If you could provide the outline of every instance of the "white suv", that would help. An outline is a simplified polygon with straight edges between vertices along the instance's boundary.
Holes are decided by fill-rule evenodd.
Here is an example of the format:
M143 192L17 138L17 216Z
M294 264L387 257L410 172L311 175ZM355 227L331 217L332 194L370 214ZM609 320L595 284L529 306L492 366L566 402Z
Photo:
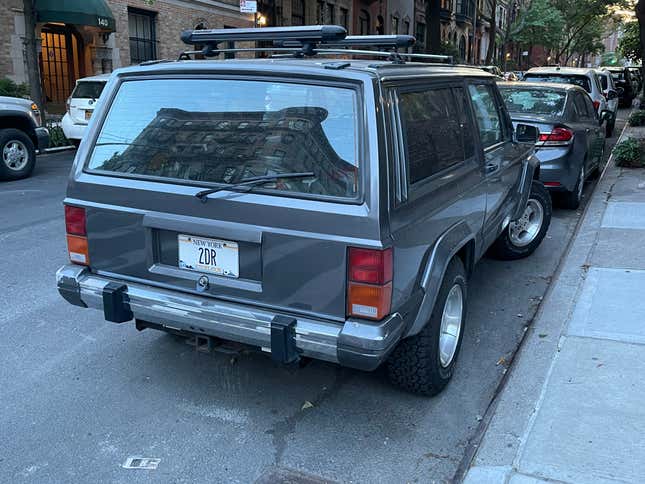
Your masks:
M96 106L98 100L109 77L109 73L100 75L78 79L75 87L67 101L67 112L64 116L62 122L62 128L66 138L74 144L78 146L86 130L89 121Z
M529 69L524 75L523 80L533 82L551 82L571 84L577 85L583 88L589 95L599 116L603 111L608 110L607 100L603 94L601 82L597 73L594 69L551 66L552 67L538 67Z

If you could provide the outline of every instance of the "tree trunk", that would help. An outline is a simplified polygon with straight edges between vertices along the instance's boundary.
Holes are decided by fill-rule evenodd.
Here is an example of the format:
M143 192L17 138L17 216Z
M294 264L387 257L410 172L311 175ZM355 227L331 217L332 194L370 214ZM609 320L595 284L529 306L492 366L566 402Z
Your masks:
M44 107L43 103L41 82L37 52L37 43L35 35L35 30L36 24L34 0L23 0L25 27L25 36L24 40L25 50L25 57L28 81L30 89L30 94L31 100L37 104L44 115Z
M428 30L426 36L426 52L433 54L441 54L441 41L440 0L427 0L425 3L425 17Z
M640 39L641 53L645 54L645 0L639 0L635 7L636 18L637 17L639 25L639 33ZM641 76L645 75L645 62L641 62L644 64L641 68ZM645 83L643 83L641 97L645 98Z
M489 65L491 64L494 53L497 27L496 22L496 14L497 0L492 0L491 3L492 8L491 19L491 26L489 32L489 43L487 52L486 57L486 64Z

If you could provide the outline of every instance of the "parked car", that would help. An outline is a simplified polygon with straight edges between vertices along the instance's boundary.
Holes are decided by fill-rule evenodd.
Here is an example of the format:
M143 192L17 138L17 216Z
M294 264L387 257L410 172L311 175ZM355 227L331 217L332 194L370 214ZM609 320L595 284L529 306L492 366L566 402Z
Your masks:
M14 180L27 177L32 173L36 163L36 150L45 150L49 145L49 131L44 127L41 113L37 105L31 100L13 97L0 96L0 152L2 156L0 164L0 180Z
M611 137L614 131L616 118L618 111L618 105L620 93L623 88L618 88L614 85L613 78L608 71L597 69L596 71L601 82L602 91L607 101L607 111L611 114L606 124L606 136Z
M634 98L638 92L638 87L632 78L628 68L624 67L604 67L602 69L611 73L614 83L617 88L622 88L622 92L619 97L619 107L631 107Z
M607 101L604 96L602 90L601 83L594 69L588 68L579 68L554 66L552 67L538 67L529 69L524 76L524 81L537 82L544 82L567 83L576 85L584 89L590 96L594 107L598 115L607 109Z
M301 45L293 36L307 33L303 48L291 47L294 58L179 61L119 69L113 74L76 158L64 202L70 263L57 272L58 291L72 305L102 309L108 322L136 321L136 327L236 341L264 349L278 362L290 363L307 356L367 371L386 363L391 381L405 389L429 396L438 392L450 381L464 334L468 280L475 263L489 248L498 258L515 259L531 255L545 236L552 215L549 193L537 179L538 160L532 155L538 130L519 123L515 132L492 75L475 68L407 62L401 57L379 60L334 59L318 54L313 59L301 58L304 49L330 38L341 47L345 29L334 26L271 29L234 29L186 32L183 39L203 45L240 38L271 42L287 37L292 45ZM365 45L378 41L367 36Z
M508 72L504 72L502 77L507 81L518 81L522 79L516 75L515 72L510 71Z
M109 77L109 73L100 75L77 79L75 87L66 103L67 111L62 120L62 129L67 139L77 146L79 145L86 131L90 119L95 109L102 92Z
M540 178L550 190L564 192L564 202L568 208L577 209L580 203L585 180L600 168L605 144L605 131L602 124L608 117L608 113L604 112L602 117L598 116L590 98L585 90L575 85L531 82L520 83L498 83L501 93L514 124L520 123L531 124L538 128L539 132L536 155L540 161Z
M481 69L498 77L503 78L503 74L500 68L494 65L491 65L487 66L480 66Z

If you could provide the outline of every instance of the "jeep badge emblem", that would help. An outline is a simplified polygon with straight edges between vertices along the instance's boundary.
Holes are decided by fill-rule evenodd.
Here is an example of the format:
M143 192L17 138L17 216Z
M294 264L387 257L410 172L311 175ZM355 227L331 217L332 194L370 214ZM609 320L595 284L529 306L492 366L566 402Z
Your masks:
M205 291L209 286L209 280L207 276L205 276L201 275L197 282L197 290L200 291Z

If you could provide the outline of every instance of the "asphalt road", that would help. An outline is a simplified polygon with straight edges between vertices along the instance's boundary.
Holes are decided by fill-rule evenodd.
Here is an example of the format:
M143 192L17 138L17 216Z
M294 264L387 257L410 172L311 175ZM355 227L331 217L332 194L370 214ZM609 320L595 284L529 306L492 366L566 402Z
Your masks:
M262 354L199 353L183 342L150 329L139 333L130 322L120 325L104 322L101 312L70 306L56 293L54 271L66 262L62 200L73 152L40 156L33 178L0 185L0 350L0 482L244 482L275 482L288 476L292 482L317 482L314 477L291 474L296 471L324 479L348 482L426 482L451 480L556 269L581 213L556 208L547 239L532 257L518 262L481 261L470 284L470 308L461 356L454 380L440 396L430 399L409 395L389 386L382 372L363 373L316 361L299 370L278 367ZM161 459L156 470L132 470L121 467L130 456ZM585 191L587 198L593 186L589 183ZM607 154L616 140L607 142Z

